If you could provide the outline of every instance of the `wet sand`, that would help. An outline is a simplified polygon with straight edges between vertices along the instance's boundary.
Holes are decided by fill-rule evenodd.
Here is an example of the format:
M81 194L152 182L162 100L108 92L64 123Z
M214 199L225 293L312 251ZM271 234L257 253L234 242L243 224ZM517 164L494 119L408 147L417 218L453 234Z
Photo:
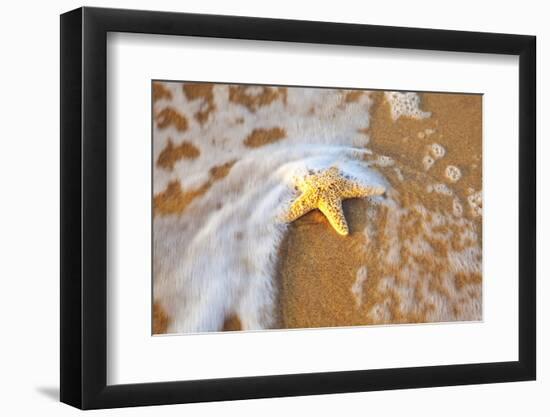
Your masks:
M389 237L375 231L384 229L384 218L389 213L382 207L375 207L378 223L373 221L368 252L364 251L368 201L355 199L344 201L345 214L350 226L350 236L342 237L333 232L325 218L316 210L292 223L280 249L278 276L279 288L279 328L329 327L368 324L428 322L441 320L441 315L430 317L430 312L435 310L433 293L450 306L445 321L471 319L461 306L473 299L481 304L481 290L472 290L481 284L480 273L454 274L451 291L449 287L445 261L448 250L462 250L463 242L431 239L432 255L423 256L407 253L405 247L401 247L401 264L389 266L378 257L389 245ZM425 119L402 118L392 121L389 105L383 98L383 93L375 93L371 124L365 131L370 137L369 148L377 155L387 155L396 162L391 166L380 168L400 195L403 206L423 205L431 212L452 212L452 199L445 195L425 192L429 183L443 183L449 186L464 207L464 216L476 224L478 241L469 243L481 246L481 218L473 216L468 209L467 199L473 190L481 190L482 150L481 95L422 94L422 109L433 114ZM422 215L410 214L411 220L398 229L402 242L421 234ZM438 143L445 148L446 154L427 171L422 162L432 143ZM358 304L356 295L352 290L360 267L368 268L368 277L362 285L362 302ZM463 177L454 185L445 175L447 165L458 166ZM419 265L414 282L407 282L407 269L412 263ZM383 279L394 276L396 281L384 288ZM445 225L451 233L460 234L455 225ZM378 307L387 310L384 314L372 314ZM405 288L409 293L405 302L401 289ZM403 182L399 180L397 172L406 178Z

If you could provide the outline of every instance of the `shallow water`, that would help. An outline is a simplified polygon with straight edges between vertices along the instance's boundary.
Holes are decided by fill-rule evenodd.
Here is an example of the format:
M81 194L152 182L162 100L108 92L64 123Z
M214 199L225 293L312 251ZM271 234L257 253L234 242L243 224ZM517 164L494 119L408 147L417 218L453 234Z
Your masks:
M464 95L399 93L386 94L368 91L172 83L155 83L153 147L154 161L154 268L155 332L183 333L237 329L254 329L339 326L364 324L474 320L481 320L481 97ZM346 200L343 208L351 233L347 236L339 236L317 209L289 224L281 219L299 194L295 184L309 172L320 172L334 166L345 176L360 184L385 187L384 196Z

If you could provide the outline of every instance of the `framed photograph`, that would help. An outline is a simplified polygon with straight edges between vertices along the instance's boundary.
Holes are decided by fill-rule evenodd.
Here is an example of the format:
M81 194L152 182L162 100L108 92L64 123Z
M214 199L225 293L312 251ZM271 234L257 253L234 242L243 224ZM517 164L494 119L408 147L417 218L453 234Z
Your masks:
M536 375L535 37L530 36L242 17L92 8L81 8L61 15L61 402L86 409L534 380Z

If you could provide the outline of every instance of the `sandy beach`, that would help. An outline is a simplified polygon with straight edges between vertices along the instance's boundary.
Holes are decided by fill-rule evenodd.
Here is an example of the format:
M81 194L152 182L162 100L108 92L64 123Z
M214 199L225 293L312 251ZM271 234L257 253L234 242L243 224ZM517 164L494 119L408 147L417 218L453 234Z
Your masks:
M176 83L154 83L154 279L153 334L167 333L323 327L481 320L482 302L482 96L473 94L415 93ZM314 210L290 222L281 222L281 215L300 194L293 182L311 172L321 172L331 166L351 181L376 181L386 189L383 196L344 199L342 207L349 235L338 234L319 210Z

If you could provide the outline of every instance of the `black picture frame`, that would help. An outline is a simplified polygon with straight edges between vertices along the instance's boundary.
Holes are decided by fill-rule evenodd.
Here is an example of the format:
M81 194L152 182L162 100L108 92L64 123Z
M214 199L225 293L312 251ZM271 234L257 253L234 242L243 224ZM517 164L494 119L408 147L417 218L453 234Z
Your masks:
M532 36L288 20L95 8L84 7L61 15L61 306L60 310L61 324L61 401L82 409L89 409L290 396L534 380L536 376L536 110L536 38ZM519 59L519 243L519 356L518 361L304 374L299 374L120 385L107 386L107 345L106 340L107 318L107 182L106 41L108 32L120 32L276 41L516 55Z

